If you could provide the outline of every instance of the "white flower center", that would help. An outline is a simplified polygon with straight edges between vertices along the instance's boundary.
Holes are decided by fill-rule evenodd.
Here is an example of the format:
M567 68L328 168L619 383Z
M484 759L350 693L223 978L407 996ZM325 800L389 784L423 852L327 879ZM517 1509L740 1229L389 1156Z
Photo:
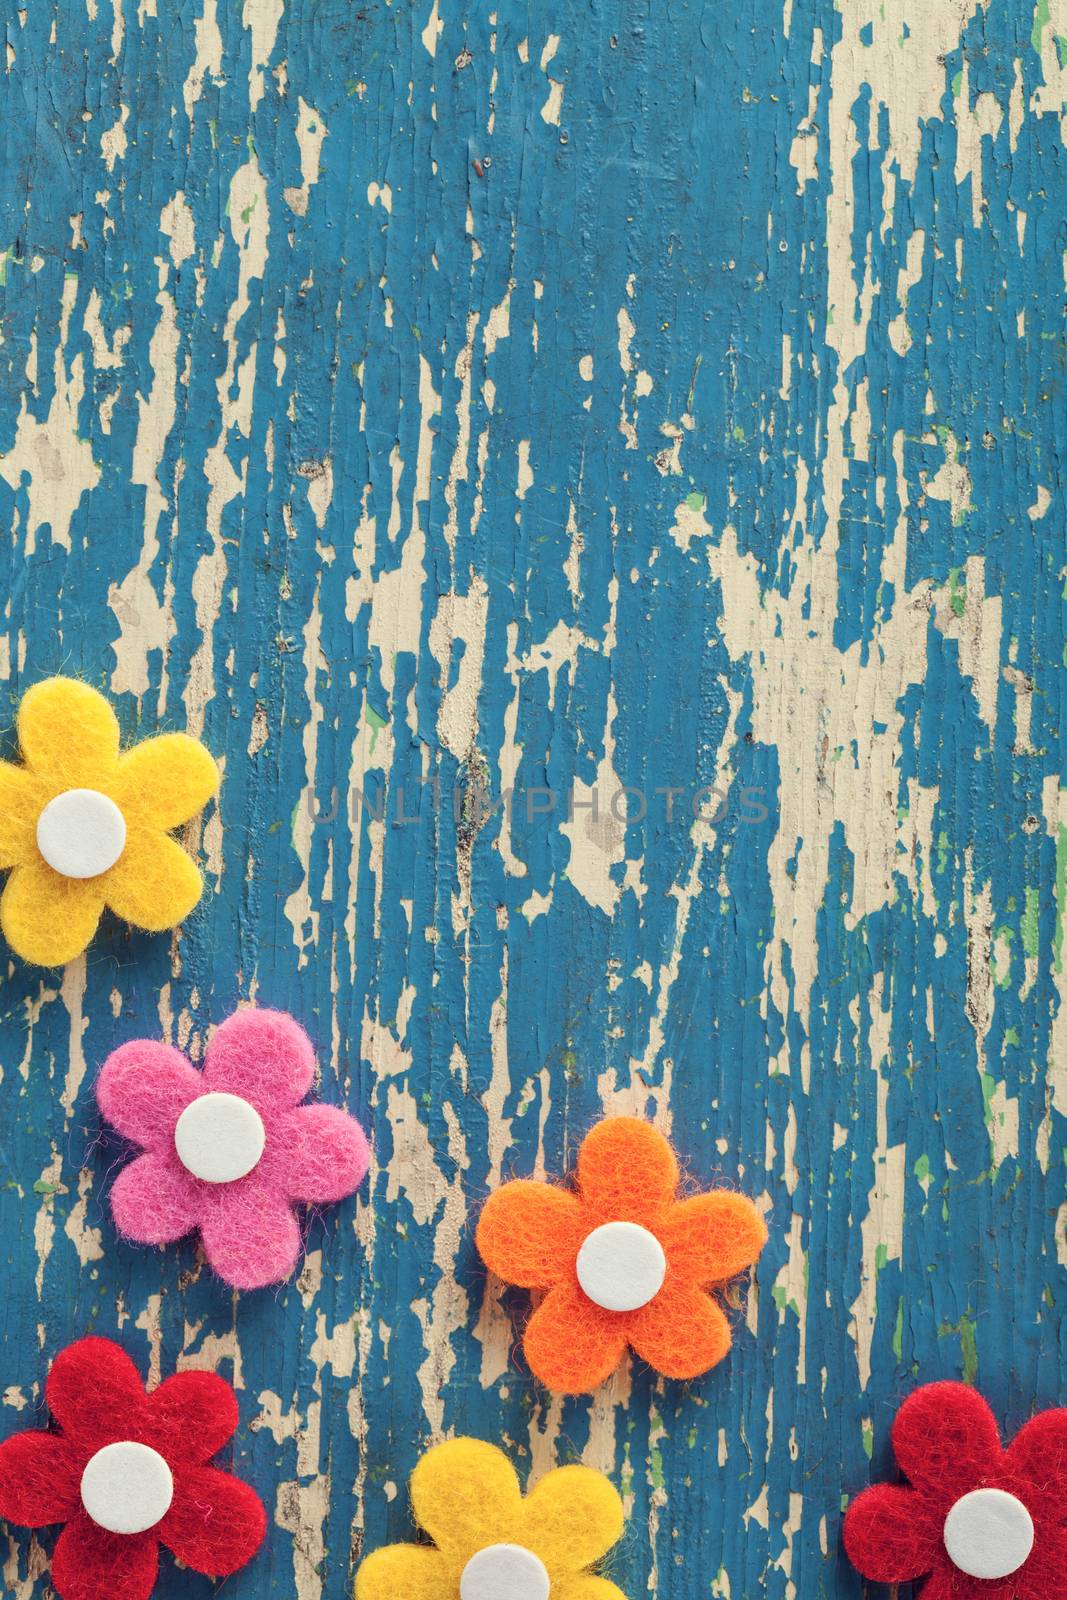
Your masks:
M93 789L69 789L55 796L44 808L38 817L36 835L38 849L48 865L63 876L74 879L93 878L106 871L118 861L126 845L126 822L121 810L109 797Z
M580 1286L588 1297L602 1308L618 1312L631 1311L646 1305L660 1291L666 1272L666 1259L660 1241L648 1230L633 1222L615 1221L596 1228L583 1241L578 1254L576 1266Z
M97 1451L88 1462L81 1477L80 1492L84 1509L93 1522L112 1533L130 1535L143 1532L157 1524L169 1510L173 1496L173 1477L165 1458L148 1446L130 1440L111 1444Z
M1013 1495L995 1488L984 1488L966 1494L951 1507L944 1524L943 1542L950 1559L963 1572L978 1579L1001 1579L1017 1571L1031 1554L1035 1536L1033 1522L1025 1505Z
M189 1104L181 1114L175 1126L174 1139L176 1151L183 1165L196 1177L211 1183L228 1183L244 1177L258 1165L265 1146L265 1129L259 1114L251 1104L239 1096L221 1092L210 1092L200 1096Z
M520 1544L499 1543L480 1549L466 1564L460 1578L460 1600L548 1600L550 1585L548 1572L538 1557Z

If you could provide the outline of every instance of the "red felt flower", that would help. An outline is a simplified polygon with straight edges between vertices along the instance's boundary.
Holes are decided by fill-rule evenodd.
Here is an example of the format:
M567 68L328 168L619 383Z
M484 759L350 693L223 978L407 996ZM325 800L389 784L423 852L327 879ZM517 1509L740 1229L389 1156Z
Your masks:
M138 1369L119 1346L103 1338L87 1337L58 1354L47 1379L46 1400L58 1431L25 1431L0 1444L0 1518L30 1528L63 1522L52 1559L51 1582L61 1600L147 1600L156 1581L160 1542L189 1568L215 1578L234 1572L253 1557L266 1533L266 1513L255 1491L235 1477L208 1464L234 1432L238 1422L237 1400L231 1387L215 1373L183 1370L146 1395Z
M878 1583L897 1584L925 1579L921 1600L1067 1600L1067 1408L1042 1412L1023 1427L1006 1450L1002 1448L996 1421L984 1399L963 1383L941 1382L921 1387L905 1401L894 1421L891 1438L896 1459L910 1486L877 1485L861 1493L845 1514L844 1541L848 1555L862 1575Z
M732 1343L729 1321L712 1293L755 1263L767 1238L767 1228L756 1206L743 1195L724 1189L678 1199L679 1171L675 1154L662 1134L641 1119L620 1116L605 1118L586 1135L577 1157L577 1192L553 1184L521 1180L506 1183L487 1200L475 1235L479 1251L488 1268L509 1285L548 1290L527 1324L522 1348L532 1371L550 1390L567 1393L592 1392L611 1375L629 1347L661 1375L688 1380L707 1371L725 1357Z

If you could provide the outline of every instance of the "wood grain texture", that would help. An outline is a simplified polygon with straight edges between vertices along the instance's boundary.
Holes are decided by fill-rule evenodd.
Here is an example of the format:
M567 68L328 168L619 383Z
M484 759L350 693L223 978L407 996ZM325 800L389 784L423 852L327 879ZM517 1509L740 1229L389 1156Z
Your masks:
M408 1533L405 1480L423 1444L453 1430L504 1440L533 1472L576 1457L616 1474L631 1515L613 1575L637 1596L856 1600L863 1588L838 1552L841 1497L891 1468L886 1431L898 1398L923 1378L975 1378L1007 1426L1062 1397L1067 986L1062 956L1067 840L1063 751L1065 0L763 0L464 6L445 0L38 0L7 15L3 93L0 654L6 724L23 686L61 669L111 692L129 737L188 725L225 760L222 798L197 831L211 892L173 942L111 929L62 975L6 964L0 999L3 1428L32 1421L50 1353L89 1329L117 1336L150 1370L212 1365L238 1385L244 1417L233 1460L265 1496L274 1524L265 1556L223 1589L233 1599L341 1600L360 1549ZM701 1181L739 1182L765 1206L772 1233L728 1363L691 1387L625 1374L593 1401L555 1401L535 1391L515 1353L516 1302L487 1289L471 1240L479 1198L504 1175L562 1171L603 1107L653 1114ZM346 1102L374 1132L375 1166L360 1199L313 1221L304 1273L276 1294L231 1297L202 1271L191 1245L159 1255L118 1244L105 1205L119 1152L101 1136L91 1078L116 1043L152 1031L198 1053L212 1024L250 998L291 1010L316 1039L325 1097ZM43 1546L14 1531L1 1549L7 1592L23 1600L48 1594ZM168 1566L162 1600L211 1591Z

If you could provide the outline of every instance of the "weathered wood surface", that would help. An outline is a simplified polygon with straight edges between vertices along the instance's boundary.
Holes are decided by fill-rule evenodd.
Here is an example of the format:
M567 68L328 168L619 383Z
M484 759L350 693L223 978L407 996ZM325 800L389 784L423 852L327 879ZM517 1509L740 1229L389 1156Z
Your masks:
M61 976L7 966L0 1001L4 1429L31 1421L49 1354L86 1329L115 1334L154 1371L208 1363L237 1382L245 1415L234 1458L272 1508L270 1549L225 1594L341 1600L361 1544L407 1533L405 1479L423 1443L453 1429L505 1440L535 1471L576 1456L618 1474L632 1513L615 1572L631 1596L858 1597L862 1587L837 1552L841 1495L890 1468L886 1430L897 1398L920 1378L976 1376L1008 1425L1061 1396L1067 985L1062 958L1067 798L1058 778L1062 713L1066 8L1064 0L817 0L469 7L404 0L34 0L5 24L1 457L4 711L28 682L61 668L113 693L129 735L188 724L225 759L225 786L200 835L211 895L176 941L108 934ZM547 1400L516 1362L510 1309L486 1293L469 1230L480 1196L503 1174L561 1170L601 1107L646 1109L672 1132L696 1175L741 1182L767 1206L772 1232L729 1364L688 1388L633 1373L590 1403ZM208 1027L248 997L293 1010L317 1039L326 1096L343 1099L373 1127L377 1164L361 1199L313 1223L305 1273L277 1295L228 1296L185 1248L157 1256L116 1242L104 1202L117 1151L102 1141L90 1081L110 1047L149 1031L199 1050ZM42 1547L12 1535L2 1569L18 1600L49 1593ZM509 815L450 804L467 780L517 797ZM162 1597L205 1595L210 1586L167 1567ZM627 825L610 808L623 785L648 800ZM728 800L694 821L692 795L708 784Z

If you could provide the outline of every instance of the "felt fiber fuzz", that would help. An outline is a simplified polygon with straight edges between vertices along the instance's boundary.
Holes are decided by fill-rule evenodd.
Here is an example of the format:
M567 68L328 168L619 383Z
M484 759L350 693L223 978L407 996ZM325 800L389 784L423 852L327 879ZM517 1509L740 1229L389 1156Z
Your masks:
M213 1372L182 1371L148 1394L132 1361L117 1344L92 1336L69 1346L56 1357L46 1383L46 1397L57 1431L23 1431L0 1444L0 1518L28 1528L64 1523L52 1556L51 1583L60 1600L147 1600L155 1584L161 1542L187 1567L214 1578L230 1574L250 1561L264 1539L267 1515L255 1491L232 1475L208 1464L236 1430L239 1409L232 1388ZM124 1525L137 1531L114 1531Z
M580 1464L550 1469L524 1497L515 1471L504 1451L486 1442L460 1437L431 1448L418 1462L411 1479L413 1517L433 1543L388 1545L366 1556L356 1575L355 1600L470 1600L489 1600L489 1595L506 1593L510 1600L545 1600L548 1593L565 1595L567 1600L624 1600L619 1588L592 1570L620 1538L624 1525L623 1503L608 1477Z
M209 1264L218 1276L236 1289L253 1290L287 1279L301 1257L303 1240L294 1205L325 1206L353 1194L367 1172L371 1152L360 1124L340 1107L302 1103L314 1079L315 1059L309 1038L293 1018L280 1011L249 1007L233 1014L216 1029L200 1072L175 1048L153 1040L134 1040L110 1054L96 1083L97 1100L105 1120L142 1152L118 1176L111 1191L112 1215L121 1234L134 1242L162 1246L198 1231Z
M476 1230L477 1247L489 1270L506 1283L546 1293L527 1323L522 1347L532 1372L551 1390L564 1393L592 1392L612 1374L629 1347L660 1374L689 1380L721 1362L731 1346L730 1326L712 1292L754 1264L767 1238L767 1228L756 1206L744 1196L726 1189L679 1198L679 1169L669 1142L647 1122L633 1117L609 1117L590 1130L579 1151L576 1189L522 1179L506 1183L487 1200Z
M199 868L169 832L192 819L218 790L219 774L212 756L198 741L183 733L162 734L121 753L119 725L109 702L89 685L59 676L36 684L23 695L16 717L22 764L0 762L0 869L10 870L0 903L0 926L10 946L24 961L60 967L83 952L93 937L105 905L129 924L153 933L174 927L194 908L203 890Z
M847 1510L843 1532L845 1549L862 1576L880 1584L922 1583L921 1600L1067 1600L1067 1408L1038 1413L1003 1449L995 1417L982 1397L966 1384L939 1381L916 1390L901 1406L891 1432L894 1454L908 1484L880 1484L863 1491Z

